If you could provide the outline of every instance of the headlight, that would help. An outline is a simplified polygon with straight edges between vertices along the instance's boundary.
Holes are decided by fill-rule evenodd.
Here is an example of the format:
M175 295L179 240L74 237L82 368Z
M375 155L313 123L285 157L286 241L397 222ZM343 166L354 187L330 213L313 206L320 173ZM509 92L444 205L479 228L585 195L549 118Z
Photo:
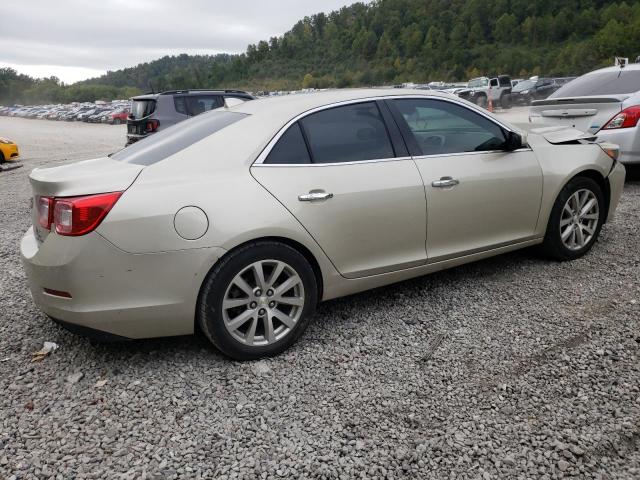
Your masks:
M526 91L523 91L520 93L524 95L529 94L530 90L524 90Z

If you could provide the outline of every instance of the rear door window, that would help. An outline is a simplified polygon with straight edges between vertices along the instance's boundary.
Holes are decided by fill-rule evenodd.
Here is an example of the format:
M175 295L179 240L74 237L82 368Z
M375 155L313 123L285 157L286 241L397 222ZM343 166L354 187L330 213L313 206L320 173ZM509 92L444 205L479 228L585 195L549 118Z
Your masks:
M193 116L221 107L223 104L223 100L221 96L217 95L191 95L185 97L187 110L189 115Z
M307 164L311 162L308 150L299 125L297 122L289 127L286 132L282 135L263 163L270 164Z
M626 94L633 93L640 91L640 70L622 70L618 71L614 71L588 74L571 81L564 85L549 97L550 98L608 95Z
M311 159L313 163L330 163L349 162L393 158L395 154L384 122L375 102L365 102L332 108L311 114L304 118L300 122L311 152Z

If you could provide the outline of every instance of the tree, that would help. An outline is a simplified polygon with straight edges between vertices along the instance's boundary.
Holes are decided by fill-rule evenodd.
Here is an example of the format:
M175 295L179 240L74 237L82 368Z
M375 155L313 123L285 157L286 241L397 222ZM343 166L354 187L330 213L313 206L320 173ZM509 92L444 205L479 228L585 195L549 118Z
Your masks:
M504 13L497 20L493 30L493 35L494 39L498 42L504 43L508 43L512 42L515 38L517 29L517 21L515 15L511 14Z
M312 74L308 73L304 76L302 83L302 88L311 88L315 86L315 80Z

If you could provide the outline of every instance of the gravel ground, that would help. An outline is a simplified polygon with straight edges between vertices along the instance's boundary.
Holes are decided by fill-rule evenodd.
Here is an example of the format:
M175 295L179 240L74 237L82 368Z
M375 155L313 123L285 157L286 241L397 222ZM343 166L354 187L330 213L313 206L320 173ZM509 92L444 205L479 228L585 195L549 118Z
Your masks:
M640 478L640 240L638 234L640 203L640 173L632 170L615 221L604 227L600 241L586 258L568 264L544 261L525 250L321 305L313 324L296 346L278 358L251 363L234 362L222 357L199 336L96 345L57 327L33 306L17 253L20 237L30 224L28 173L32 167L101 155L119 147L124 141L124 127L0 118L0 134L16 139L22 148L24 168L0 174L0 391L0 478L454 478L459 479ZM60 348L39 362L30 361L46 340L58 343Z

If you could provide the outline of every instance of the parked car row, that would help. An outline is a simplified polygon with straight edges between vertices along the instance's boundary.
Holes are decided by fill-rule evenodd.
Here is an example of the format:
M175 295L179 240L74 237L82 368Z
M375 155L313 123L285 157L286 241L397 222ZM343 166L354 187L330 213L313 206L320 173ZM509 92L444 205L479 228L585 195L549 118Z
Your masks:
M512 80L508 75L498 75L494 77L479 77L471 79L465 88L459 88L449 91L482 107L486 107L490 99L495 107L509 108L513 105L530 105L532 101L546 98L561 87L576 77L547 78L533 77L527 80L519 79Z
M92 123L102 123L119 125L126 122L130 109L130 102L121 100L108 103L82 103L28 106L16 105L9 107L0 106L0 115L36 119L41 119L63 121L80 121Z

